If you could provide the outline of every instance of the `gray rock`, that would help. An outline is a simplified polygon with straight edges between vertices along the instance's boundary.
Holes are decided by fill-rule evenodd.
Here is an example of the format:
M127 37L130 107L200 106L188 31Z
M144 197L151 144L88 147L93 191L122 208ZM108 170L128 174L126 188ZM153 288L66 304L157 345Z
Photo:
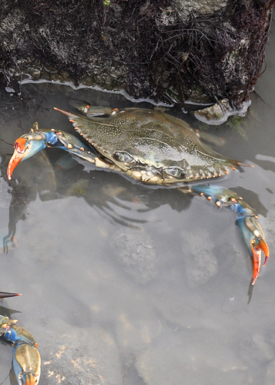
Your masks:
M209 279L216 275L218 271L217 260L216 256L213 252L215 245L209 238L208 232L205 228L204 230L200 230L200 234L196 234L186 231L181 232L182 243L182 247L184 254L184 259L186 267L186 276L189 286L193 288L197 286L205 284Z
M143 229L126 228L122 228L115 233L112 241L115 247L114 247L117 259L122 265L125 271L137 281L141 283L146 283L152 280L157 275L157 261L155 249L150 236L145 233Z
M213 385L228 384L234 384L239 385L244 384L245 367L238 362L233 350L224 352L221 345L228 342L221 336L220 340L213 337L213 332L205 329L196 332L196 336L190 331L177 332L175 331L163 334L163 338L158 340L155 344L144 351L136 358L135 365L139 374L147 385L160 385L175 384L202 385L209 384ZM214 344L214 340L219 342Z
M42 384L48 384L52 385L59 384L73 385L77 384L82 385L92 384L105 385L116 385L121 383L122 372L119 360L119 354L115 343L110 334L100 327L94 326L90 328L80 329L73 328L59 320L59 321L52 319L47 324L47 330L45 330L45 341L41 341L39 346L43 357L41 380ZM48 347L48 351L44 352L42 347L47 341L52 343ZM53 327L55 339L51 339L51 327ZM60 329L60 337L56 339L56 329ZM87 339L92 342L87 345Z

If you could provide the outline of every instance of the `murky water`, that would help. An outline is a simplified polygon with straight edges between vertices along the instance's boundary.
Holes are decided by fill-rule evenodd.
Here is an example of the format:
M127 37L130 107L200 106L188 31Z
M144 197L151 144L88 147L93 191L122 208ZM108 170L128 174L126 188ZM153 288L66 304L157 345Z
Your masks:
M11 182L7 183L6 168L15 139L29 130L34 122L38 121L41 128L57 128L73 132L71 125L64 116L53 110L53 106L70 110L69 99L74 98L91 101L95 104L116 107L133 106L130 102L119 95L52 84L26 84L22 86L23 102L2 91L2 102L0 106L0 144L2 177L0 181L0 236L9 252L1 254L1 290L21 292L23 297L9 299L10 314L35 335L42 358L41 384L67 384L162 385L173 384L204 385L275 384L275 319L274 315L275 289L274 237L275 225L275 127L275 79L273 75L275 63L275 36L271 34L267 60L268 69L258 82L247 119L233 119L219 128L209 127L210 132L225 138L225 145L217 150L230 157L247 161L256 167L233 173L219 184L235 189L258 211L271 252L271 259L261 273L248 304L248 290L252 272L250 259L235 223L234 214L228 210L218 210L203 199L186 196L175 190L149 188L129 181L117 174L92 169L73 160L60 151L48 150L21 164L16 170ZM0 384L10 384L11 350L9 346L0 345ZM203 129L207 127L190 116L185 116L193 127ZM8 238L15 234L13 241Z

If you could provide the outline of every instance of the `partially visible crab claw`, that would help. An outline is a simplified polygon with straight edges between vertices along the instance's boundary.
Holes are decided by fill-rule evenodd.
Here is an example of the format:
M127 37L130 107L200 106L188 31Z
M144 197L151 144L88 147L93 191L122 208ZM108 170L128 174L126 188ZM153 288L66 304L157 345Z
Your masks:
M38 131L38 125L39 124L35 123L32 130L29 134L25 134L16 140L14 146L14 152L9 162L7 171L8 179L10 180L14 170L20 162L27 159L31 157L46 147L46 138L43 131Z
M16 377L17 381L19 385L37 385L39 381L41 368L41 360L40 355L36 347L25 343L18 345L13 346L13 367Z
M246 245L249 251L249 253L252 259L253 267L253 274L251 284L254 285L258 277L260 271L261 265L261 251L263 251L265 258L264 265L266 264L269 257L269 249L265 239L264 233L256 217L252 216L244 216L237 219L237 222Z
M28 330L21 326L17 325L17 321L0 315L0 339L5 342L9 343L13 345L13 367L18 385L37 385L39 381L40 375L41 360L39 352L37 348L38 345L34 339L33 335Z

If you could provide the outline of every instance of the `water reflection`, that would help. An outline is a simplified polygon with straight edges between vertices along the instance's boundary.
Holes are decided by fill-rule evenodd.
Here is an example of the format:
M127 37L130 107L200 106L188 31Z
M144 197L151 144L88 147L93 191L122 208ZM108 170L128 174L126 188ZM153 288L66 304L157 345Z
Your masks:
M71 197L83 198L88 205L92 206L106 218L124 226L135 228L140 224L148 221L148 216L143 215L157 208L162 204L168 204L174 210L181 212L190 205L191 196L183 197L181 193L171 189L168 195L166 189L149 188L145 186L132 183L116 173L107 173L103 171L87 171L84 166L76 161L69 155L58 154L61 156L51 163L46 152L37 153L34 161L27 164L21 164L15 174L20 176L9 181L9 189L7 183L6 172L8 160L3 154L0 167L2 176L1 181L3 193L7 195L7 187L9 198L9 210L8 233L3 239L4 247L4 252L7 252L9 244L14 245L14 241L17 225L20 220L25 220L28 205L39 197L41 201L48 201L54 199L65 199ZM8 200L4 205L8 207Z

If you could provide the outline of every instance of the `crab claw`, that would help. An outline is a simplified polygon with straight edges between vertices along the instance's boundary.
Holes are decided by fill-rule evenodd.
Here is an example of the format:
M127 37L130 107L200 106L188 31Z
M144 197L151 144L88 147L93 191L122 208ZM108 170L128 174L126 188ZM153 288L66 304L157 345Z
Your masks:
M21 326L17 325L17 321L0 315L0 324L1 328L0 333L0 339L5 342L13 344L13 367L18 385L37 385L39 381L40 373L41 360L39 352L37 348L38 345L34 339L33 335L28 330Z
M251 284L254 285L259 275L261 267L261 250L265 255L265 260L263 264L264 266L266 264L269 257L269 249L265 239L264 233L258 221L258 217L255 210L236 193L228 189L215 185L194 185L189 189L194 193L206 197L209 201L213 200L218 207L225 207L229 208L236 213L237 221L239 227L243 238L252 259L253 267L253 274Z
M0 293L0 299L11 297L17 296L21 296L21 294L17 293L1 292Z
M18 345L13 346L13 366L17 381L19 385L37 385L39 381L41 368L41 360L40 355L36 347L30 345L25 343Z
M16 140L14 147L15 149L8 165L7 173L9 181L11 179L13 171L20 162L31 157L46 147L51 148L56 148L64 150L80 158L87 160L92 163L95 163L95 152L90 148L84 144L79 139L68 133L58 130L53 129L47 130L40 130L38 127L38 123L35 123L29 134L25 134Z
M261 251L263 251L265 258L264 265L266 264L269 257L269 249L265 239L264 233L256 217L252 216L244 216L237 219L237 222L246 245L249 251L249 253L252 259L253 267L253 274L251 284L254 285L258 277L261 267Z
M14 146L14 152L9 162L7 172L8 179L10 180L14 170L20 162L27 159L31 157L46 147L46 143L45 136L42 131L38 132L33 130L29 134L25 134L16 140Z

